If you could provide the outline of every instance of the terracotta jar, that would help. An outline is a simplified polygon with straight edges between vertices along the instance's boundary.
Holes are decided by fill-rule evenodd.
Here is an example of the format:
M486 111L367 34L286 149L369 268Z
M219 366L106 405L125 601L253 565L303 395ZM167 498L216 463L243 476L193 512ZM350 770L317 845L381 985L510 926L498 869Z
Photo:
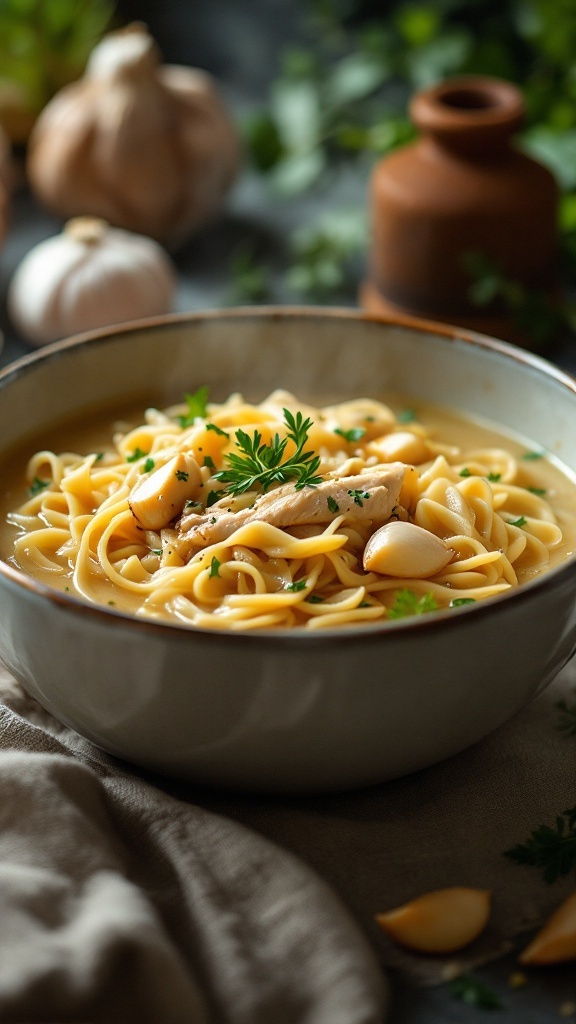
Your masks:
M516 148L511 138L523 122L524 106L521 91L507 81L481 76L470 76L449 80L413 95L409 113L420 134L416 141L392 153L375 165L370 184L371 249L369 256L369 278L361 289L361 303L369 312L405 314L452 323L517 341L531 347L529 336L519 337L513 319L500 299L480 308L469 296L474 277L467 263L469 254L477 254L499 268L506 278L553 295L557 271L557 184L548 170Z

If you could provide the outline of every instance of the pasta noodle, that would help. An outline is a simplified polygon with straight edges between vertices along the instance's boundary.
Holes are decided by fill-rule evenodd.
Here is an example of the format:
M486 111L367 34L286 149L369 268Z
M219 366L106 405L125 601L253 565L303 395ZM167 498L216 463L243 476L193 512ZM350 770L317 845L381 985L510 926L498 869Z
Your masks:
M148 409L138 425L121 424L100 453L37 451L27 465L28 497L5 517L17 531L9 558L22 570L93 603L112 605L140 616L205 629L256 630L274 628L321 629L376 622L492 598L509 592L571 553L553 483L563 475L553 467L552 487L541 484L541 468L506 446L465 447L440 437L421 418L407 423L384 403L366 398L315 409L286 392L276 391L256 406L234 394L222 403L209 403L204 388L182 404L164 410ZM420 545L432 561L420 572ZM408 531L393 526L410 523Z

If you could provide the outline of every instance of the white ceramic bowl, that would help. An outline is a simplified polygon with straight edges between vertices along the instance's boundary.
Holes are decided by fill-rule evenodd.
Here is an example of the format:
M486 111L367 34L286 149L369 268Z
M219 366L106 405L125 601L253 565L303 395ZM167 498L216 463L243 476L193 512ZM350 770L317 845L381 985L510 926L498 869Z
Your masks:
M452 611L342 631L230 634L138 621L113 609L92 607L52 591L0 561L0 656L24 687L60 720L111 753L134 763L198 782L265 791L338 790L381 781L427 766L476 742L513 715L555 676L576 647L576 573L573 559L508 596ZM495 341L429 325L380 322L346 310L263 308L176 316L57 343L19 361L0 375L0 460L28 434L40 435L58 419L78 416L96 404L143 399L161 405L180 400L183 392L207 383L215 401L238 389L254 400L281 386L310 401L402 392L467 410L524 435L553 452L576 472L576 383L537 357Z

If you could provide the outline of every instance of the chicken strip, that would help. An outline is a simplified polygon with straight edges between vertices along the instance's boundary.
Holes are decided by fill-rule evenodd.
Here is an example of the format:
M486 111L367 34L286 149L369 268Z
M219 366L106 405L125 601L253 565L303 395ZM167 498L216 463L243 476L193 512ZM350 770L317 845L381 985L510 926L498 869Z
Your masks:
M316 486L305 486L299 490L293 483L281 485L259 496L252 506L235 511L230 510L230 499L225 497L201 514L191 513L182 517L177 527L176 536L172 535L172 544L183 558L191 558L195 551L206 546L224 541L243 525L263 521L280 528L306 524L322 524L331 522L335 516L343 515L347 522L369 522L379 525L388 520L398 499L403 484L405 465L399 462L374 466L357 475L328 477Z

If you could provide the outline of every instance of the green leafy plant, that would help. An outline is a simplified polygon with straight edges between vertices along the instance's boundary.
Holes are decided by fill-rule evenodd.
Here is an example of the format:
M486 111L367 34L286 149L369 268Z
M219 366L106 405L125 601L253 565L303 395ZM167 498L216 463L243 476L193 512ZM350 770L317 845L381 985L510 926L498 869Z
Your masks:
M0 7L0 36L2 48L2 58L0 68L0 122L15 141L22 142L34 118L50 98L63 86L81 75L91 51L111 23L115 5L111 0L2 0Z
M556 174L562 191L559 227L565 280L576 277L576 77L573 70L573 55L576 50L576 24L572 0L515 0L507 5L494 0L450 0L442 5L429 0L395 0L386 6L386 17L375 17L372 0L318 0L310 5L302 33L305 45L287 51L265 105L246 123L246 137L253 164L273 189L287 199L332 184L340 169L359 161L367 174L373 161L414 137L414 130L407 115L408 98L414 91L454 74L478 73L503 77L520 85L525 99L526 123L518 142ZM287 283L291 291L321 302L336 294L356 295L359 277L358 253L364 253L367 241L366 224L354 240L343 243L319 220L295 231L286 249ZM551 302L547 296L507 279L501 268L488 265L484 256L471 271L471 293L480 306L496 301L513 316L534 347L545 346L558 329L575 330L576 314L568 301Z
M529 337L536 348L546 345L558 332L562 326L572 329L576 324L576 312L571 304L564 301L553 300L545 291L527 287L517 281L507 277L500 266L482 253L465 253L463 260L472 280L468 293L475 305L482 308L498 302L512 316L518 331Z
M572 870L576 870L576 806L557 815L554 827L542 824L533 830L527 840L506 851L504 855L516 863L541 868L543 880L552 883L562 876L569 874Z

